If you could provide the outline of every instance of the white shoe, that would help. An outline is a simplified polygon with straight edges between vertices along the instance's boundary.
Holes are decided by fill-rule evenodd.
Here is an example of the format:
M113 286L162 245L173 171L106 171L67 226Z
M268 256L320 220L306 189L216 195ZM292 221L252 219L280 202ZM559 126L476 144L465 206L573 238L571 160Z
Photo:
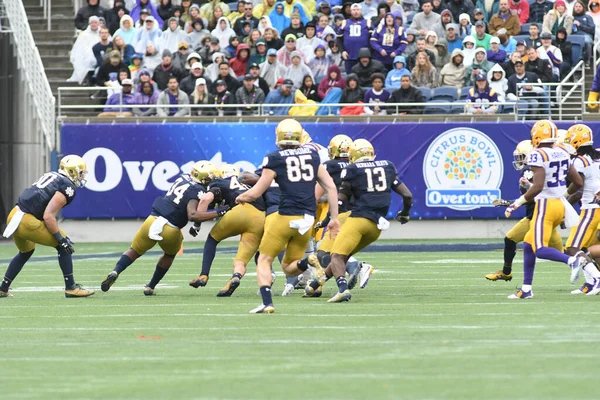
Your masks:
M371 264L362 263L359 273L359 278L360 288L362 289L366 287L370 278L370 277L374 270L374 268Z
M595 279L595 283L594 284L586 295L596 295L600 294L600 279Z
M586 263L586 258L580 255L576 255L575 257L576 257L574 261L569 265L571 269L571 273L570 280L571 284L575 284L579 281L582 269Z
M274 306L272 305L266 305L262 304L257 307L249 311L250 314L269 313L274 313L275 311Z
M286 283L284 287L284 289L281 295L282 296L284 297L289 296L293 293L294 289L294 285L287 283Z

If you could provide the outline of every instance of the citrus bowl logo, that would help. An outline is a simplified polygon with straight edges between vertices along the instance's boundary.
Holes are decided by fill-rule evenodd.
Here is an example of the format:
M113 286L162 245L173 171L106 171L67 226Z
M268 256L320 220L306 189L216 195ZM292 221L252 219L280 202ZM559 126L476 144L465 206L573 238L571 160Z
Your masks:
M456 210L464 211L471 210L481 207L491 207L493 200L501 197L500 186L503 174L503 164L500 152L494 142L486 135L480 131L469 128L454 128L443 133L432 142L428 148L424 159L423 170L425 182L427 187L426 196L426 206L431 207L446 207Z

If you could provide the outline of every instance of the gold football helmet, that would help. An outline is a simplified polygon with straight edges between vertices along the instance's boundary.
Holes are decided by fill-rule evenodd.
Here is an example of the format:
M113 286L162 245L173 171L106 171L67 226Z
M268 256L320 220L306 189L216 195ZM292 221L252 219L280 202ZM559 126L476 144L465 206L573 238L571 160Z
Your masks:
M531 139L533 147L536 148L542 143L555 143L557 140L558 130L555 124L550 120L540 120L535 123L531 130Z
M301 145L307 144L312 142L312 138L309 133L305 130L303 128L302 135L300 141Z
M533 146L530 140L525 140L518 143L513 153L513 157L514 159L512 163L514 168L517 170L521 170L524 168L527 157L529 153L533 150Z
M220 178L221 176L221 172L215 165L208 161L204 160L196 162L193 166L190 176L196 181L206 186L215 179Z
M365 139L356 139L352 144L349 150L349 154L350 162L353 163L364 161L373 161L375 158L375 154L374 149L371 143Z
M568 143L572 146L577 150L582 146L593 146L593 134L591 130L587 125L583 124L577 124L570 127L567 133Z
M328 154L330 159L341 158L349 158L349 150L352 143L352 139L346 135L340 134L333 137L330 141L328 148Z
M221 177L224 178L228 178L234 176L238 177L240 173L238 169L238 168L231 164L223 164L221 167Z
M88 173L86 164L82 157L75 155L67 155L62 158L59 165L59 170L58 172L67 177L78 187L84 187L86 183L85 177Z
M286 147L299 147L301 144L301 140L303 133L303 129L300 123L293 119L283 119L278 125L276 129L276 144L279 148Z

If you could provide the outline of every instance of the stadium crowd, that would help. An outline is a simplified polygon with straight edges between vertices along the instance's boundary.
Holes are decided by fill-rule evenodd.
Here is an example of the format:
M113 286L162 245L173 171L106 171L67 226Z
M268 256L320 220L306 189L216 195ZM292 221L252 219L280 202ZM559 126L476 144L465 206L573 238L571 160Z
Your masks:
M107 103L103 115L169 116L257 114L260 109L252 105L263 104L262 111L270 115L314 115L321 112L348 115L369 115L423 113L424 107L386 107L385 103L436 101L436 88L455 88L454 100L466 100L465 113L499 113L498 103L518 100L529 104L531 112L538 112L537 100L545 91L543 86L522 84L558 82L573 66L572 34L584 37L583 59L589 68L600 21L600 1L535 0L531 4L524 0L450 0L385 0L343 1L285 0L242 0L233 5L216 0L193 3L189 0L88 0L75 16L75 25L80 32L70 53L74 71L69 81L108 87L93 96ZM188 104L205 104L213 107L189 108ZM320 106L340 103L349 105L341 108ZM148 108L127 108L128 105L144 105Z

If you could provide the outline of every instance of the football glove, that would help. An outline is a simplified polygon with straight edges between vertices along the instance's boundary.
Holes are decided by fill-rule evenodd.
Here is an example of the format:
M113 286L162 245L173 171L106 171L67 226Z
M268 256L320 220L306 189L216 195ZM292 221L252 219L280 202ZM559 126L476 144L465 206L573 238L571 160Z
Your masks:
M217 217L221 217L227 213L230 209L231 208L227 205L220 207L214 210L217 214Z
M511 201L498 198L493 201L493 205L496 207L509 207L512 203L512 201Z
M196 237L198 234L201 228L201 224L197 223L196 223L189 229L189 233L192 237Z
M408 212L403 211L399 212L395 218L398 221L402 224L405 224L409 222L410 221L410 217L409 212Z
M73 254L74 252L74 243L67 237L63 237L59 243L59 247L69 254Z
M509 218L514 211L519 208L519 205L513 203L506 208L505 213L505 217L508 218Z
M330 214L327 214L325 218L322 221L318 221L315 225L315 229L320 229L327 226L329 224L330 220L331 219Z

